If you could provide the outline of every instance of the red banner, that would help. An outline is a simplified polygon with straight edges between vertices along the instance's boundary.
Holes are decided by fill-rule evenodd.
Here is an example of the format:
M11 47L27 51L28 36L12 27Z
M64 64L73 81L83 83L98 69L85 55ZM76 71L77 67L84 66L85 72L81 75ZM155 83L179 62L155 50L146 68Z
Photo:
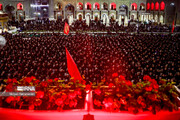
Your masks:
M82 78L76 64L75 63L72 57L67 49L68 48L65 48L66 50L67 64L68 71L71 77L72 77L76 80L82 80Z
M175 28L174 21L173 22L172 27L172 32L171 30L172 34Z
M65 21L64 30L64 32L67 36L69 33L69 26Z

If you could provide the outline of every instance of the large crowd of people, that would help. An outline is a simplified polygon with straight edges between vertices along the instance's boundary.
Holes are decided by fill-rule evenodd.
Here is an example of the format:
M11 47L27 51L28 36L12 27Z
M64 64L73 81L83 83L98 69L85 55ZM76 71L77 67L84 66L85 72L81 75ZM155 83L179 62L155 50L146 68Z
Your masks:
M70 79L67 68L65 46L69 51L73 58L76 63L81 75L84 75L85 80L93 82L99 82L104 79L107 81L113 81L112 73L118 73L118 75L124 75L126 79L131 80L135 82L141 81L144 75L148 75L157 80L162 79L166 79L169 81L175 81L179 85L180 66L179 68L180 60L179 47L180 35L171 36L173 35L165 35L161 34L157 35L150 34L134 34L132 35L127 33L115 34L78 34L65 36L58 33L51 33L33 34L25 33L23 34L18 34L14 35L10 34L5 34L7 42L6 44L0 52L0 79L15 78L20 79L26 76L34 76L40 80L52 79L57 78L67 81ZM58 27L55 22L54 27ZM34 27L38 29L42 27ZM34 29L32 25L32 29Z

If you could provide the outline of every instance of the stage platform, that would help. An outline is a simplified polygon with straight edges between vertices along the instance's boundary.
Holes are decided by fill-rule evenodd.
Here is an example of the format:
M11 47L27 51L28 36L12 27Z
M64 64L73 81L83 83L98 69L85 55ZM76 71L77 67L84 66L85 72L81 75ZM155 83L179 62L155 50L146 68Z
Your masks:
M83 115L85 115L88 113L84 110L79 110L63 111L57 112L59 111L48 111L24 110L8 109L4 108L0 108L0 120L83 120ZM180 111L175 111L171 112L167 111L161 111L154 115L150 112L144 112L136 114L136 115L131 113L125 112L108 112L102 111L94 110L89 114L94 115L94 120L180 120Z

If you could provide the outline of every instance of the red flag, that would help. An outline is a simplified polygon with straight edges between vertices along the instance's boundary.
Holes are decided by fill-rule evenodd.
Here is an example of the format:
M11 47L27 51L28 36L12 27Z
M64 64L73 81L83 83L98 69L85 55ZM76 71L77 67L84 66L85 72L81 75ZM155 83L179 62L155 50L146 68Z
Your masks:
M172 34L175 28L174 23L174 20L172 26L172 32L171 30Z
M68 71L72 78L73 76L75 80L82 80L82 78L78 69L72 57L67 49L68 48L65 48L66 50L67 64Z
M65 21L64 30L64 32L67 36L69 33L69 26Z

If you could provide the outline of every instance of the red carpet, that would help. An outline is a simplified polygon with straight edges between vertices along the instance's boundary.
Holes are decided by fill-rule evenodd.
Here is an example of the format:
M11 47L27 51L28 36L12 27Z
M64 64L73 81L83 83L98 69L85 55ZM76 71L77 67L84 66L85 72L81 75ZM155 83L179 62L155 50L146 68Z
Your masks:
M10 109L0 108L0 120L83 120L83 115L88 114L83 110L76 110L59 112L57 111L38 111L20 110ZM180 120L180 111L176 111L172 112L164 111L159 112L155 115L149 112L146 112L140 113L136 115L126 112L114 112L110 113L110 112L97 111L93 111L89 113L93 115L94 115L95 120Z

